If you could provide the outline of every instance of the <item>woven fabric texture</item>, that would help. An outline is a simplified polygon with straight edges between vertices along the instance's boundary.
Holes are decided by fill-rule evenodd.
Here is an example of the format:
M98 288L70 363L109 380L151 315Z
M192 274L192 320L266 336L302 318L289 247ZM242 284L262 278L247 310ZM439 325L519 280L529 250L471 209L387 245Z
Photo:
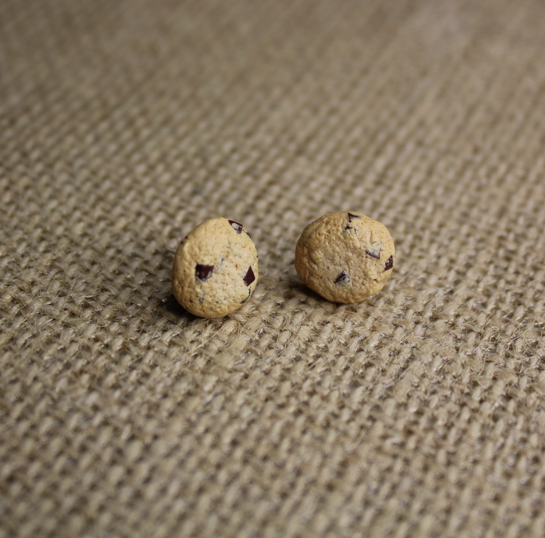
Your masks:
M371 0L154 0L3 0L0 13L0 537L293 537L542 537L545 531L545 307L545 3L541 0ZM293 267L295 244L304 225L326 212L358 210L387 225L397 245L397 266L383 292L358 305L337 305L325 301L302 285ZM179 240L201 221L219 215L244 223L260 254L260 280L251 301L225 319L205 320L187 314L171 296L170 271Z

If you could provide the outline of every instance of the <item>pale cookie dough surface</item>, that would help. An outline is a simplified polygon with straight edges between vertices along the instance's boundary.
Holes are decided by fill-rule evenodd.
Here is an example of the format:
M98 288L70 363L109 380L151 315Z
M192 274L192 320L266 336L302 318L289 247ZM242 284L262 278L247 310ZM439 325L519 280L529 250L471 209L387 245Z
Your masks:
M204 222L191 231L181 243L175 257L172 274L172 286L175 297L184 308L193 314L201 317L212 318L222 317L236 310L249 299L255 288L258 277L258 257L256 248L249 234L240 223L222 218L214 218Z
M383 224L355 211L348 211L339 213L327 214L309 224L303 231L296 247L295 267L300 277L307 286L330 301L344 303L354 303L359 302L380 291L390 276L395 262L395 249L393 240L388 230Z

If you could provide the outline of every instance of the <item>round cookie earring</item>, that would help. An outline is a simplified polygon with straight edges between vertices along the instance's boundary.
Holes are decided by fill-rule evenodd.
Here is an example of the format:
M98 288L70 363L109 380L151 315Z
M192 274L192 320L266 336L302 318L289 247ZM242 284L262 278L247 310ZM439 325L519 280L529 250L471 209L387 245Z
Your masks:
M194 315L206 318L215 318L222 317L236 310L249 299L255 288L258 277L258 256L256 248L249 234L240 223L223 218L213 218L202 223L189 233L181 242L175 256L172 272L172 287L175 297L182 306Z
M381 290L392 273L395 261L395 249L392 237L384 225L359 212L353 210L325 215L307 225L303 231L296 245L295 262L296 271L307 286L328 300L341 303L357 303L375 294Z

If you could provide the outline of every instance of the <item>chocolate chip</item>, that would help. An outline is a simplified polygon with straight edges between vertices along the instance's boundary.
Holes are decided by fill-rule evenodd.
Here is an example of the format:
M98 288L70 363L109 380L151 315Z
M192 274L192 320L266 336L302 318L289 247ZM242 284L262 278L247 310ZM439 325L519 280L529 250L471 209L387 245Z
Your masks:
M335 280L335 284L342 284L350 282L350 278L348 274L344 271L342 271L337 277Z
M352 220L360 218L358 215L355 215L351 213L348 213L348 216L349 222L352 222Z
M205 281L209 279L212 275L213 269L214 271L214 266L212 265L197 264L195 272L196 278L202 281Z
M348 225L343 229L346 230L351 230L356 228L353 227Z
M370 249L365 251L366 253L367 254L377 259L380 259L381 253L381 249L376 250L372 250Z
M386 271L393 268L393 256L390 256L386 262L384 271Z
M251 266L250 266L243 279L245 284L248 286L250 286L255 280L255 275Z
M239 234L241 234L243 230L243 226L242 224L235 221L230 220L227 222L229 222L235 231Z
M242 302L241 300L241 304L243 304L247 302L250 297L251 293L251 291L250 289L248 295Z
M368 247L365 252L369 255L377 259L380 259L381 255L382 247L382 243L376 240L371 242L371 243Z

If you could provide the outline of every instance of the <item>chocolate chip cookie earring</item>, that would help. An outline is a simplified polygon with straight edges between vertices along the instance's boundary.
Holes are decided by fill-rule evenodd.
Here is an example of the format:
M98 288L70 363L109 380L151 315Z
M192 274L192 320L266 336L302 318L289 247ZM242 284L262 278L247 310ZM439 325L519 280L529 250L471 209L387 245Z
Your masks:
M249 299L255 288L258 277L258 256L256 248L249 234L240 223L222 218L214 218L201 223L183 239L175 255L172 273L172 287L175 297L182 306L194 315L207 318L216 318L224 316L236 310Z
M395 261L395 249L393 240L388 230L383 224L355 211L326 214L305 227L296 245L295 262L296 271L307 286L328 300L341 303L357 303L377 293L381 290L392 273Z

